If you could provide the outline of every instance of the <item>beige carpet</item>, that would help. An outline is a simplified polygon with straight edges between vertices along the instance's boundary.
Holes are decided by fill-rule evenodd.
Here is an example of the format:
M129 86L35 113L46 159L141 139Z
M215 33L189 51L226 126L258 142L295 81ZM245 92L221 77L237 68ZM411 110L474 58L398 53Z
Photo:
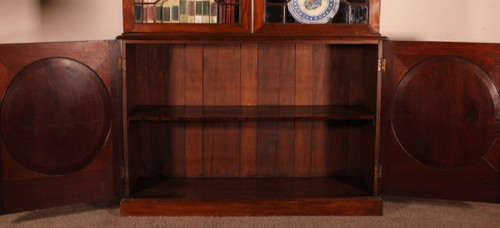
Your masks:
M500 204L494 204L417 199L394 197L385 197L384 216L376 217L342 217L338 216L318 217L295 216L291 217L167 217L119 217L118 201L106 201L74 205L43 210L0 216L0 227L239 227L353 227L482 227L500 227Z

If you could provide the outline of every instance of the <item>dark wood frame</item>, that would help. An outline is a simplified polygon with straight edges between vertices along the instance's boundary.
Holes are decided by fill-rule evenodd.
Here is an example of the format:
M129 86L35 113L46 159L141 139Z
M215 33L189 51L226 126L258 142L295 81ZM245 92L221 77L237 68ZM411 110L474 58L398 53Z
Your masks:
M369 16L369 22L367 25L351 24L326 24L320 25L298 24L264 24L264 0L255 0L254 25L254 30L256 35L263 35L270 36L274 35L289 36L349 36L375 37L380 36L379 32L380 16L380 4L381 0L369 0L369 5L370 9Z
M125 33L150 32L186 32L190 33L194 32L199 33L247 33L250 31L250 26L251 20L250 16L251 0L241 0L241 24L177 24L173 23L165 24L136 24L134 21L133 9L134 1L132 0L123 0L123 8L124 30Z
M149 33L148 37L156 33L170 33L174 32L178 35L180 33L186 33L189 38L199 39L201 37L211 37L219 35L228 36L249 36L251 35L269 37L269 36L288 37L299 37L310 36L315 37L319 36L354 37L380 37L379 31L380 17L380 8L381 0L369 0L370 11L369 12L369 24L365 25L347 24L332 24L318 25L296 24L264 24L264 0L242 0L241 11L241 24L175 24L170 23L166 24L137 24L134 22L133 9L133 0L123 0L124 36L136 36L136 33ZM160 37L165 37L166 34L156 34ZM252 11L252 2L255 8Z

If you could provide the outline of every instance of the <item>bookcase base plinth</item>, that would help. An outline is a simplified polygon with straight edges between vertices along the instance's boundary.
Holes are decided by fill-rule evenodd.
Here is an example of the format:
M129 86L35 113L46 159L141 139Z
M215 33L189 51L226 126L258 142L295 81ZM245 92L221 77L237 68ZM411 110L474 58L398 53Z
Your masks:
M137 198L123 199L121 202L121 215L124 216L296 216L301 215L314 216L342 215L357 216L374 216L383 214L383 206L382 199L375 197L354 197L352 198L321 198L281 199L187 199Z

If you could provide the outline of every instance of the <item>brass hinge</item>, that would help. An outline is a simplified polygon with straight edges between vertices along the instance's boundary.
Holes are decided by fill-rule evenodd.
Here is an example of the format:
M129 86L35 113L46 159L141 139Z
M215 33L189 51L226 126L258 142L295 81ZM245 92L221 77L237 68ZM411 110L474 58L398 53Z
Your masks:
M378 72L385 72L386 70L386 59L382 58L383 59L378 59Z
M118 70L124 72L126 71L126 60L122 58L118 58Z
M374 172L375 178L379 179L382 178L382 166L380 165L376 165L374 168Z

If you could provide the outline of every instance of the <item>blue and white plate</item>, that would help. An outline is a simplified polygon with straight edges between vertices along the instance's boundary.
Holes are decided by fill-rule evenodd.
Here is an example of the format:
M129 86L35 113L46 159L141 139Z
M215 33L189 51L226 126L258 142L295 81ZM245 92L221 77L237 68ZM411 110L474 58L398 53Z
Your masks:
M326 23L334 17L338 10L340 4L340 0L292 0L287 3L288 9L291 14L298 22L306 24L322 24Z

